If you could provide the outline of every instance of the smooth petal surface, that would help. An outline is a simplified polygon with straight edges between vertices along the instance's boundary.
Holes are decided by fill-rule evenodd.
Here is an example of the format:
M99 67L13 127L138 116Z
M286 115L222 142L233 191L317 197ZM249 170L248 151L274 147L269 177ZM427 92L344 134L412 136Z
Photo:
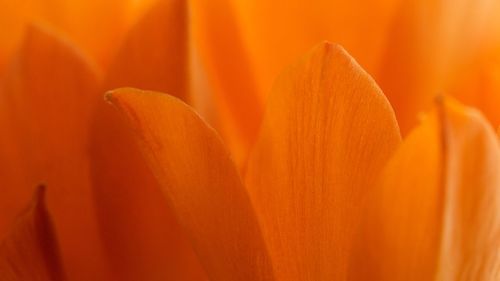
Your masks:
M488 0L438 0L426 0L422 1L401 1L396 15L388 33L385 52L382 56L379 70L373 74L395 109L403 135L410 131L418 122L418 114L431 108L433 99L436 95L446 93L455 94L449 90L455 88L457 84L461 84L466 72L467 76L476 74L470 72L471 64L486 53L490 52L494 45L498 46L500 27L498 23L498 13L500 9L500 2ZM483 95L479 92L474 95Z
M165 92L180 98L189 103L188 90L189 77L188 72L188 38L187 11L186 2L181 0L161 0L149 10L147 14L130 30L111 67L105 82L105 89L109 90L125 86Z
M0 246L0 275L3 281L23 281L27 280L38 281L61 281L65 280L64 271L61 264L59 256L59 251L51 220L45 205L44 192L44 187L39 187L36 191L33 199L30 205L17 219L16 223L7 237Z
M107 94L108 98L131 123L140 138L144 153L164 192L169 201L179 223L188 234L195 250L199 257L211 280L274 280L270 261L254 211L247 193L239 177L237 170L217 135L191 109L176 98L158 93L129 89L120 89Z
M484 114L494 127L498 127L500 124L500 112L497 107L500 103L500 57L496 58L489 56L485 56L481 60L476 61L467 68L469 70L463 73L449 92L455 96L461 101L468 105L476 107Z
M300 0L263 0L243 1L233 0L241 26L243 38L247 45L250 55L251 62L256 72L257 84L261 95L267 96L277 75L296 58L305 53L313 46L322 40L327 40L341 44L355 57L362 67L370 73L376 71L380 56L383 52L386 35L394 13L400 0L354 0L350 1L332 0L312 0L305 3Z
M352 264L353 280L448 280L498 280L500 276L500 173L500 148L495 132L483 117L476 111L462 106L449 99L441 102L407 138L386 167L379 184L370 197L365 219L360 232L363 238L358 244L357 259ZM367 265L360 269L359 263Z
M219 125L221 133L231 150L236 162L240 167L245 161L250 147L256 139L263 112L263 97L260 93L248 48L245 43L239 21L235 12L235 5L229 0L215 0L211 1L199 0L190 1L190 6L192 13L192 25L193 43L207 74L208 83L213 90L216 108L219 115Z
M118 280L170 280L185 281L206 280L205 274L186 236L181 230L170 209L160 187L143 158L135 140L135 136L127 123L114 108L102 101L95 115L91 144L93 185L101 233L107 254ZM187 13L184 1L166 0L155 5L131 31L116 59L106 80L104 89L128 85L138 87L164 91L175 95L184 100L188 100L188 90L186 85L188 80L187 37Z
M0 78L4 74L10 58L13 54L19 43L23 37L23 33L27 23L34 21L40 21L44 18L56 18L56 1L34 1L30 0L22 1L17 1L1 0L0 4L2 7L2 17L0 17Z
M105 1L95 0L74 0L70 1L62 0L50 0L59 2L60 9L57 15L60 18L59 23L54 25L61 31L96 60L99 64L105 68L109 63L120 44L132 25L158 0L109 0ZM35 0L45 3L48 0Z
M262 223L266 241L268 242L279 280L341 280L345 278L354 229L359 217L364 196L371 188L374 179L400 141L399 130L391 107L375 83L340 46L322 42L303 59L280 76L269 98L267 111L260 137L251 156L246 177L246 182Z
M59 0L25 0L17 1L1 0L2 14L0 21L0 77L3 72L4 68L23 38L27 25L34 23L46 25L69 37L104 66L109 62L112 54L130 25L152 1L116 0L109 1L89 0L75 0L71 1ZM112 14L112 20L109 19Z
M500 163L500 147L494 130L487 121L478 111L468 110L459 104L449 101L443 106L445 111L442 118L444 134L444 151L447 163L445 167L446 175L444 221L440 259L439 278L443 280L500 280L500 175L499 171Z
M103 102L96 115L91 146L93 188L101 234L108 259L113 267L113 272L118 280L145 280L156 281L165 280L188 281L206 280L205 274L185 234L180 228L167 203L160 186L149 169L137 144L133 132L116 110Z
M99 101L97 93L99 80L95 70L81 54L69 43L47 31L36 27L30 27L16 60L11 67L0 95L1 120L6 121L1 124L3 142L11 145L0 149L1 167L0 178L12 179L16 186L1 185L0 206L5 206L5 212L1 213L0 230L5 230L4 223L9 223L29 197L34 186L44 183L52 187L47 199L47 203L52 212L56 231L60 240L61 250L69 278L73 280L110 280L105 275L106 264L101 252L91 193L88 165L88 134L90 115L94 105Z

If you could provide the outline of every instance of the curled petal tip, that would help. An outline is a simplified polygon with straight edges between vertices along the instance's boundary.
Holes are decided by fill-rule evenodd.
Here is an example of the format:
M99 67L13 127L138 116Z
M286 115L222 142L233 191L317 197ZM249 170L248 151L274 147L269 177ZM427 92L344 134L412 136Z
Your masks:
M113 90L109 90L111 91L107 91L104 95L104 100L109 103L111 104L115 104L114 103L115 96L114 98L115 91Z
M121 93L133 91L136 92L141 92L143 91L133 88L125 87L123 88L119 88L107 91L104 95L104 100L113 105L116 105L118 101L118 99L117 95L120 95Z

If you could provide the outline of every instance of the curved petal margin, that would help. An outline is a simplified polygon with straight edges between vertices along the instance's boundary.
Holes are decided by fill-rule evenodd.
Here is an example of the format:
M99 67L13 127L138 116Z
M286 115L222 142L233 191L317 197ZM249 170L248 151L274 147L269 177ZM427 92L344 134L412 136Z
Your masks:
M22 281L26 280L47 281L61 281L65 280L65 275L60 260L58 247L50 216L46 208L44 195L46 187L40 186L36 191L31 203L29 207L21 214L12 230L0 246L0 275L2 280L11 281Z
M500 149L495 132L482 115L473 109L467 108L451 100L444 99L408 137L390 161L383 173L379 184L370 198L365 220L360 231L362 238L353 266L354 280L456 280L497 280L500 276L500 172ZM355 265L360 263L365 265L361 271Z
M400 142L399 130L392 108L374 81L340 46L325 42L313 49L306 57L283 73L278 79L270 96L261 134L248 164L246 183L263 224L263 231L270 247L279 280L344 280L354 227L359 217L363 200L382 167Z
M271 264L252 205L234 164L217 135L193 110L176 98L155 92L147 92L129 88L116 90L107 94L107 99L118 108L134 127L141 141L144 154L160 184L180 224L189 235L191 242L211 280L274 280Z

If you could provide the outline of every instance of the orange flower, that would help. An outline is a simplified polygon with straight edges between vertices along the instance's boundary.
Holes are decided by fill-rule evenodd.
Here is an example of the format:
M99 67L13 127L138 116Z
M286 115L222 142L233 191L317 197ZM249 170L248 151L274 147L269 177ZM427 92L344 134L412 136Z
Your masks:
M11 4L4 18L12 28L0 31L0 72L4 78L0 88L0 177L3 188L0 217L0 276L7 280L498 280L500 276L500 150L498 137L489 122L497 126L500 121L496 108L499 87L498 64L498 4L494 1L423 1L416 3L394 1L315 1L305 7L300 1L160 0L155 3L128 1L77 1L73 3L32 1L26 7ZM284 67L321 40L337 41L351 51L352 57L339 45L322 42L291 66ZM37 188L31 207L16 217L40 183L48 188ZM437 95L446 94L480 109L489 118L449 97ZM103 92L117 110L102 101ZM16 55L8 59L22 36Z

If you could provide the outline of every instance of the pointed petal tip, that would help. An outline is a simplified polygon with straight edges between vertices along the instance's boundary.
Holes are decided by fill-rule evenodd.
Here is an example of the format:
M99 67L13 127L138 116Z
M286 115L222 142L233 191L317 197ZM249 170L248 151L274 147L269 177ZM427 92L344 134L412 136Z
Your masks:
M359 64L355 57L352 56L341 44L337 43L333 43L329 41L325 40L317 45L305 56L305 60L310 60L311 57L317 57L326 65L330 64L333 65L342 65L354 68L361 75L368 78L371 84L376 88L378 92L382 93L385 99L387 100L387 98L371 75L371 74L366 71L363 66Z
M371 231L366 229L361 232L371 233L369 238L371 250L363 249L362 255L377 257L383 250L385 259L374 260L374 272L381 274L381 279L396 279L407 280L410 275L416 280L426 280L435 275L436 267L450 280L456 280L458 276L476 276L472 280L496 280L484 276L489 276L496 252L491 250L498 235L498 190L499 182L498 172L500 151L498 147L498 138L490 124L481 112L475 108L466 106L453 98L445 95L438 95L434 100L434 106L420 125L411 132L387 165L381 179L376 197L371 199L370 215L375 214L376 218L365 224L380 230ZM407 221L415 222L408 226ZM420 245L416 249L413 245Z
M264 237L268 240L272 259L281 261L276 270L277 279L289 280L298 279L322 280L345 279L347 265L344 261L348 254L357 221L361 218L362 206L351 202L362 202L366 196L372 181L377 177L382 167L400 143L399 128L391 106L375 82L340 45L323 41L279 75L269 96L260 136L249 158L245 181L254 203L256 212L261 218ZM339 228L331 228L323 221L335 221ZM292 257L308 257L299 261Z
M65 273L60 257L59 247L51 217L45 205L45 185L39 185L35 190L33 194L33 198L28 206L19 215L16 222L9 233L0 244L0 275L2 279L11 280L46 280L59 281L66 280Z
M465 105L459 101L452 97L445 95L439 95L435 97L435 108L444 115L441 116L441 118L445 118L447 116L467 116L481 123L491 125L490 123L481 111L477 108Z
M159 92L145 91L130 88L111 91L106 96L128 120L130 124L136 131L144 155L170 203L180 225L189 233L196 251L203 257L201 261L210 275L219 280L271 280L266 276L272 276L272 270L260 229L250 201L237 170L222 142L213 129L206 124L194 110L179 99ZM211 227L212 222L225 220L216 227ZM245 240L235 248L230 246ZM217 204L210 204L217 200Z
M373 89L372 94L379 99L383 100L382 104L386 109L390 111L393 119L396 120L396 117L394 109L387 97L373 77L357 61L341 44L330 42L326 40L315 46L307 55L303 57L299 65L307 61L316 61L323 66L322 71L324 72L333 69L342 68L349 71L351 74L349 77L353 86L359 79L363 79L369 88ZM401 135L398 122L395 123L399 135Z
M331 55L335 58L344 58L348 60L349 62L353 62L357 65L359 65L356 60L341 44L328 41L329 40L325 40L315 46L312 50L312 53L320 53L324 55L325 56ZM366 72L363 67L359 66L362 70L362 71L366 73Z
M40 44L57 44L51 48L58 48L62 47L67 49L74 56L80 60L96 76L96 79L102 79L103 71L97 64L92 57L91 57L65 33L55 28L48 23L37 21L32 21L26 25L20 46L21 50L30 50L35 49L36 51L40 51ZM29 57L24 53L20 54L25 57Z
M447 96L442 94L437 94L434 98L434 102L436 106L442 106L443 103L446 98L447 100Z
M46 187L44 184L39 184L36 188L33 198L33 200L37 206L43 205L45 201Z
M314 49L318 49L321 48L325 51L345 51L345 50L341 44L328 41L329 40L323 40L322 42L317 45Z
M349 53L344 49L342 45L325 40L316 45L315 47L311 49L310 54L320 54L324 56L326 56L330 54L338 54L344 56L350 57Z

